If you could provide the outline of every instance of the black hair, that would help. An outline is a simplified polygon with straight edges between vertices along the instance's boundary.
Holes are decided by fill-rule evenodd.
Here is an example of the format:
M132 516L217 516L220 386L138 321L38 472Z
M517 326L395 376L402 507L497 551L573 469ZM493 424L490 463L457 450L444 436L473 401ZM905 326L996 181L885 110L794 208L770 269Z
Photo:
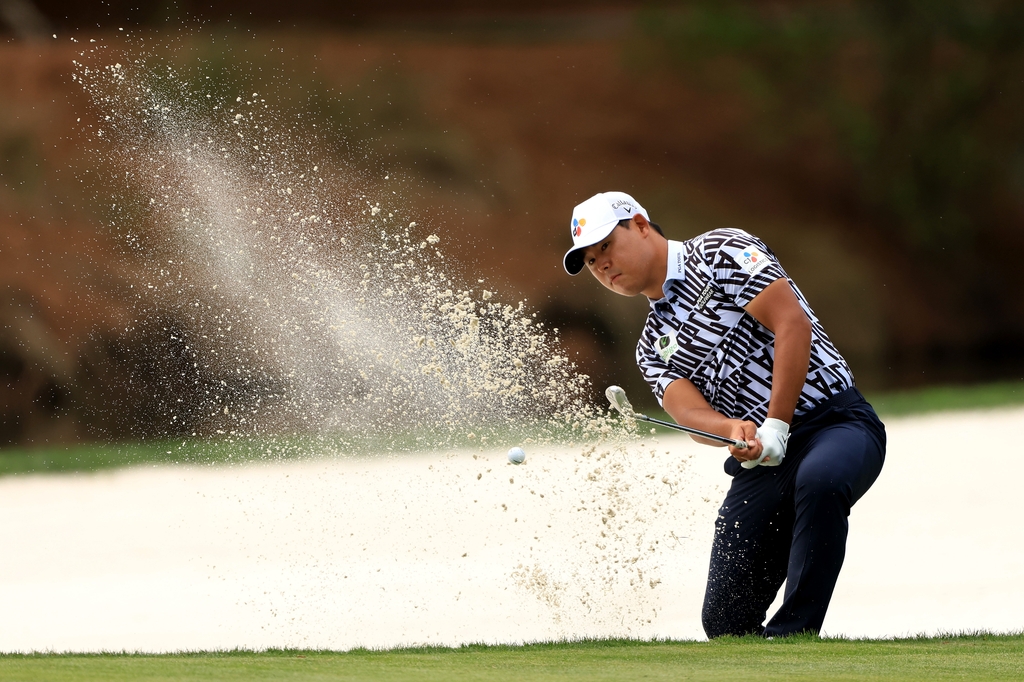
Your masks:
M657 224L653 222L649 221L648 222L657 233L663 237L665 236L663 231L661 227ZM624 227L628 229L631 219L625 219L620 221L617 226Z

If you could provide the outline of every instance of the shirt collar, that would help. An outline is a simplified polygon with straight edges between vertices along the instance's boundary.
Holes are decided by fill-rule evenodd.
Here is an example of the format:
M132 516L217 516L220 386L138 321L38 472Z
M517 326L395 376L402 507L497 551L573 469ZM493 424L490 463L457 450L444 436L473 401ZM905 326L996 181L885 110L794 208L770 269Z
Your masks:
M684 243L679 241L667 240L668 246L666 280L663 285L663 294L668 295L669 284L672 280L685 281L685 264ZM652 305L663 299L651 300Z
M678 280L683 281L685 277L684 252L684 246L683 242L668 240L668 255L666 283L670 280Z

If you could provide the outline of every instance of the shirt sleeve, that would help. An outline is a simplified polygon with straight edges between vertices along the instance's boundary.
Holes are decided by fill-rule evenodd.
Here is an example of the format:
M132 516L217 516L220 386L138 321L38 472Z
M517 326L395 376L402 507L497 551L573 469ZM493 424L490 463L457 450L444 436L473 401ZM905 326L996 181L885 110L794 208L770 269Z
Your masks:
M658 401L662 406L664 393L670 383L685 376L662 360L645 334L638 343L636 351L636 359L637 365Z
M745 307L762 291L775 280L788 277L773 252L760 240L747 232L736 229L714 230L706 235L703 244L705 261L711 269L713 278L739 307Z

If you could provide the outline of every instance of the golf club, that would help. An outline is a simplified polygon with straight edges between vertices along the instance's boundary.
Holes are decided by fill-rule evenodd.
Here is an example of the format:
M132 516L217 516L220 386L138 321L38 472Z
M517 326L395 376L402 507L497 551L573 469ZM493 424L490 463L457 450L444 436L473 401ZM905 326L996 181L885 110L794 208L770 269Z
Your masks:
M624 391L621 387L613 385L606 389L605 394L614 409L624 416L652 423L725 444L741 449L746 449L749 445L744 441L730 438L673 423L655 419L634 411Z

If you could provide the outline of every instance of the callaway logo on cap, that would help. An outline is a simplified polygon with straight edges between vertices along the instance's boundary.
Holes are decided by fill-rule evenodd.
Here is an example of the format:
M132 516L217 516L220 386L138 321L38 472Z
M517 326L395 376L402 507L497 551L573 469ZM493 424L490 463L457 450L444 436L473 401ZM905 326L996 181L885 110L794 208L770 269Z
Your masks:
M607 237L621 220L628 220L638 213L650 220L646 210L628 194L613 191L598 194L576 206L573 213L570 227L574 245L565 255L563 259L565 270L571 275L577 275L583 268L583 250Z

